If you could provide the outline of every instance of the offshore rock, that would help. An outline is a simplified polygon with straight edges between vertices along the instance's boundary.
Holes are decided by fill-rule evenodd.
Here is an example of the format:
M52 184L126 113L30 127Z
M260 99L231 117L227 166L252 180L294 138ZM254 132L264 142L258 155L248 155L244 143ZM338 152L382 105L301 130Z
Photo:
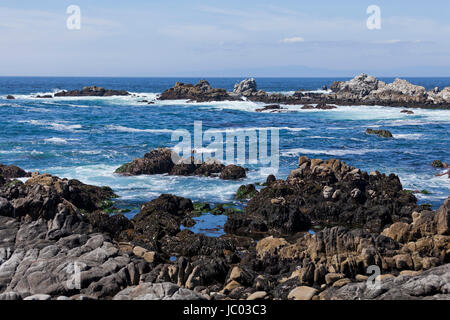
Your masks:
M193 157L187 161L181 158L174 152L166 148L159 148L149 152L142 158L135 159L131 162L127 163L116 169L115 173L123 175L143 175L164 174L184 176L218 176L222 179L229 180L235 180L245 178L246 172L244 168L234 165L230 165L226 166L213 159L209 159L204 162L200 162Z
M88 86L90 87L85 87L80 90L63 91L55 93L54 95L55 97L80 96L101 96L99 97L106 96L126 96L130 94L127 91L123 90L114 90L106 89L102 87L92 86Z

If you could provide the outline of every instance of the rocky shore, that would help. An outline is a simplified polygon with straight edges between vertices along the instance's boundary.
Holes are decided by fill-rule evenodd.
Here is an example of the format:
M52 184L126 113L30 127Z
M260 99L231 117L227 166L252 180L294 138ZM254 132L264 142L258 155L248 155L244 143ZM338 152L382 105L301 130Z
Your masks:
M212 300L235 299L285 299L308 300L333 299L450 299L450 196L436 212L425 206L419 206L414 195L404 190L397 176L375 172L367 173L336 159L323 160L301 157L297 168L283 181L270 176L260 192L249 186L241 187L238 193L244 198L251 198L244 212L236 210L229 212L225 228L227 234L217 238L194 233L184 228L195 224L194 218L209 208L176 195L163 195L141 206L139 213L130 220L120 214L107 214L115 194L110 188L86 185L76 180L61 179L47 174L28 173L16 167L2 166L3 180L0 184L0 300L101 299L129 300L138 299L201 299ZM374 289L368 284L369 267L379 268L381 287ZM29 177L25 184L14 178Z
M176 100L180 99L199 102L218 101L238 101L247 100L269 104L266 108L262 108L258 111L272 110L272 112L279 108L272 106L281 104L292 105L309 105L304 109L315 108L314 105L323 106L317 109L330 109L334 106L323 107L329 105L374 105L417 108L437 108L450 109L450 86L441 89L437 87L428 91L422 86L414 85L403 79L397 79L393 82L388 84L366 74L362 74L348 81L342 82L334 82L331 86L330 91L325 93L311 92L299 89L292 95L277 93L270 94L262 90L258 90L256 82L253 78L247 79L235 85L233 92L228 92L224 89L214 88L206 81L202 80L196 85L180 83L162 93L158 99L163 100Z

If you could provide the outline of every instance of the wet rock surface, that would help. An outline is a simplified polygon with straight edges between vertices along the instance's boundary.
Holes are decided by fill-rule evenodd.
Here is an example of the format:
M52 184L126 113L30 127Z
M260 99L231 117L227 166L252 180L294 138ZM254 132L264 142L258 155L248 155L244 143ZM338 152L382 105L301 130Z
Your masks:
M388 130L376 130L368 128L366 130L366 134L376 135L385 138L393 138L393 137L392 133Z
M435 212L417 205L413 195L404 192L397 176L363 172L335 159L323 160L300 157L298 168L284 181L271 176L266 185L260 192L255 192L244 212L230 212L226 227L229 233L220 237L210 237L183 229L205 205L193 204L191 200L173 195L163 195L141 206L139 213L131 221L122 215L107 215L101 203L114 196L111 190L44 174L34 176L24 184L0 187L0 300L30 300L67 299L164 300L281 299L308 300L331 299L449 299L450 197ZM374 290L368 283L369 267L379 268L381 288ZM254 193L254 186L243 186L243 194ZM304 232L313 228L316 232Z
M30 177L32 173L27 172L24 170L16 166L12 165L8 165L0 164L0 176L4 178L5 179L13 179L17 178Z
M115 172L122 175L142 175L165 174L183 176L215 176L225 180L238 180L246 177L246 170L240 166L232 165L226 166L215 160L211 159L202 162L192 156L190 159L183 159L169 149L163 148L158 148L144 155L144 157L136 159L119 167Z
M403 191L399 178L392 174L387 176L378 172L367 173L336 159L323 160L300 157L299 168L292 171L286 181L280 180L272 183L253 197L249 202L244 215L234 215L230 216L225 227L229 233L258 232L277 232L286 235L308 230L313 221L324 224L335 224L365 227L374 232L381 232L386 225L399 220L410 221L412 212L417 206L415 197Z

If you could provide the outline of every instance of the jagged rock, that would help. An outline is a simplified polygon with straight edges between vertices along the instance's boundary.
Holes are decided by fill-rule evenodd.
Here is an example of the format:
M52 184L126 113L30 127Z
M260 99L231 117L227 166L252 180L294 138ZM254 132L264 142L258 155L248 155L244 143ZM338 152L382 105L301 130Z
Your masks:
M130 237L136 239L142 238L151 241L160 239L166 235L175 236L180 230L181 221L186 215L186 214L194 210L192 202L188 199L171 195L163 194L158 198L141 206L140 212L132 219L134 226L133 235Z
M146 174L150 175L157 174L162 174L166 173L170 175L191 176L219 176L221 179L234 180L240 179L245 177L245 169L241 167L233 165L226 166L213 159L209 159L204 162L201 162L192 157L188 161L179 157L178 154L166 148L159 148L149 152L142 158L135 159L131 163L127 163L116 169L115 173L123 175L141 175Z
M78 96L126 96L130 94L127 91L123 90L114 90L106 89L101 87L93 86L87 86L89 87L85 87L80 90L63 91L55 93L54 95L55 97Z
M425 88L421 86L414 85L405 80L396 78L394 82L386 85L378 89L371 92L369 98L380 101L386 101L399 102L404 101L425 102L428 97Z
M237 180L242 179L246 177L246 170L243 168L239 166L235 165L229 165L225 167L224 167L220 175L220 178L226 180Z
M24 170L16 166L12 165L6 165L0 164L0 176L1 176L6 179L10 179L27 177L31 177L31 173L27 172Z
M223 101L230 100L228 101L240 100L240 98L235 97L231 95L224 89L220 89L212 88L210 84L205 80L200 80L197 85L186 84L179 82L176 83L175 86L165 91L159 96L158 100L176 100L183 99L200 102L217 101Z
M435 160L432 162L432 166L436 168L443 168L444 166L443 162L439 160Z
M250 78L242 81L234 86L234 93L239 95L246 96L250 95L258 91L256 82L254 78Z
M274 255L283 247L288 245L289 244L285 239L281 238L275 238L272 236L270 236L259 241L256 246L256 250L259 257L263 257L267 255Z
M377 135L384 138L391 138L393 137L392 133L388 130L376 130L368 128L366 130L367 135L368 134L370 134Z
M363 73L347 82L335 82L331 85L330 89L334 92L340 93L340 94L344 93L348 93L354 95L359 98L369 95L373 91L386 86L386 84L372 76Z
M366 299L385 300L446 300L450 299L450 264L446 264L439 267L433 268L417 275L413 276L404 275L397 277L388 277L381 281L379 289L367 286L367 282L350 283L340 288L333 287L321 293L321 298L328 300L368 300Z
M178 159L172 151L168 149L163 148L159 148L148 152L150 153L145 154L143 158L133 160L133 162L124 164L115 171L117 173L126 175L157 174L161 174L170 172L175 165L171 158L174 157L174 159Z
M240 186L235 196L235 199L240 200L250 199L251 198L258 192L253 184L249 184L251 185L244 185Z
M448 197L445 201L443 205L437 210L435 218L435 221L437 225L437 233L441 235L450 235L450 197Z

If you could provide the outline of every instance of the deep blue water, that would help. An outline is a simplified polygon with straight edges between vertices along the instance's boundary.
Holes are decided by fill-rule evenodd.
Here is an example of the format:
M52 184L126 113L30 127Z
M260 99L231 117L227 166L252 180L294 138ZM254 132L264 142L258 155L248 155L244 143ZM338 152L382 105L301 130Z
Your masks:
M159 146L173 147L175 143L171 141L171 130L184 129L193 132L194 121L202 121L204 130L280 127L280 167L277 176L284 179L296 165L298 156L305 155L316 158L338 158L364 170L398 174L405 188L431 191L431 195L418 195L420 201L431 203L436 209L449 194L450 178L434 176L439 171L429 165L435 159L449 161L448 154L450 139L450 110L414 109L415 115L402 114L398 108L354 106L322 111L300 110L300 106L289 106L289 113L258 113L254 111L263 104L246 102L188 103L181 101L165 101L150 105L137 102L142 99L153 100L157 94L174 85L175 81L198 82L199 78L0 78L0 108L3 116L0 120L0 163L15 164L28 170L47 172L63 177L76 178L86 183L111 186L120 196L119 204L136 208L141 202L148 201L162 193L170 193L212 203L232 202L234 194L240 184L265 181L266 174L258 169L262 165L246 165L251 169L245 181L233 182L210 178L153 176L119 177L112 174L118 166ZM33 99L32 94L52 92L63 89L77 89L89 85L95 85L113 89L124 89L139 95L130 97ZM256 78L259 88L272 92L291 92L298 89L315 90L332 83L337 78ZM428 88L450 86L450 78L409 78L411 82ZM212 85L230 90L242 78L207 78ZM388 140L364 134L367 127L389 129L396 138ZM5 100L8 94L16 95L16 100ZM389 83L394 79L381 79Z

